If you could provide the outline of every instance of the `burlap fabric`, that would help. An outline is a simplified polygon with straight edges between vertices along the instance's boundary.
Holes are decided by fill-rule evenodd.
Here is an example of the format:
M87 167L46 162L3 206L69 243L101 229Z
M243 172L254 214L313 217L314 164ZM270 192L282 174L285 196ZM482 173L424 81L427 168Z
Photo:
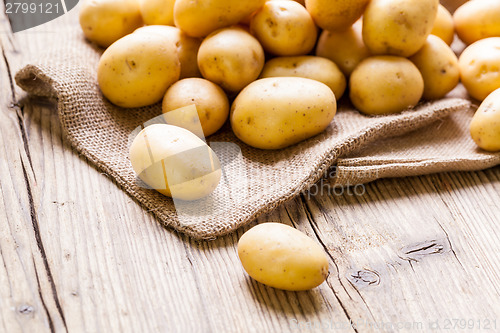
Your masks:
M355 185L383 177L399 177L451 170L477 170L500 164L500 155L479 151L469 137L467 127L473 111L470 102L461 98L450 98L420 105L413 109L396 115L372 117L362 115L345 102L341 104L334 120L325 132L306 141L283 150L267 151L252 148L239 141L227 126L219 133L208 139L223 164L223 177L216 191L209 198L193 203L175 202L150 189L145 188L137 181L128 157L129 136L140 125L161 113L160 105L137 109L121 109L110 104L100 93L96 79L96 71L100 51L85 40L77 25L62 36L52 52L41 55L19 71L16 76L16 83L30 94L49 97L56 100L59 117L64 132L72 146L102 171L114 179L117 184L163 224L198 239L212 238L230 232L306 190L327 174L333 165L338 169L330 181L334 184Z

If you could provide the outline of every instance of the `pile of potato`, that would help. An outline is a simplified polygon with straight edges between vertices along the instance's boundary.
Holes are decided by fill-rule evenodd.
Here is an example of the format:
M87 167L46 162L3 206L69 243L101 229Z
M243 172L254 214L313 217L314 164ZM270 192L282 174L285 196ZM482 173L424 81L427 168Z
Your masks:
M338 99L347 91L351 102L361 112L371 115L389 114L409 109L421 101L442 98L456 86L460 79L472 97L481 101L500 86L500 0L467 1L453 16L436 0L308 0L304 1L280 0L85 0L80 9L80 23L86 37L106 49L99 62L97 79L102 93L111 103L124 108L144 107L161 101L166 123L187 129L190 136L197 124L204 131L195 135L208 136L218 131L228 119L236 136L247 144L260 149L278 149L287 147L322 132L331 122L336 112ZM488 100L487 112L477 112L471 127L472 137L482 149L500 151L500 100L493 94ZM460 39L469 45L458 59L449 46L454 39L455 31ZM137 145L141 150L158 143L149 141L147 146ZM133 165L139 175L146 167ZM177 149L159 149L167 155Z

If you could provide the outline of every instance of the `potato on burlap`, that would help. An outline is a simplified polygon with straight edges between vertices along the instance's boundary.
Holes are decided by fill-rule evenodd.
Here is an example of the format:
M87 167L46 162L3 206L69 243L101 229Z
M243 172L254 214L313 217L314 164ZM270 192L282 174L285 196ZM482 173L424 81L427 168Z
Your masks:
M267 1L264 6L253 15L250 25L250 31L261 43L265 51L278 56L286 56L303 55L307 54L313 49L316 42L317 34L317 29L312 18L305 8L295 1L279 0Z
M301 77L316 80L325 84L333 91L337 100L343 95L346 87L346 79L344 75L340 70L336 64L329 59L315 56L297 56L293 57L277 57L270 60L265 64L260 76L261 78L274 77Z
M416 54L409 58L417 67L421 73L424 81L424 87L423 98L430 100L442 98L449 92L456 87L459 81L460 73L459 71L458 60L455 54L447 44L440 38L433 35L429 35L425 44Z
M143 23L138 0L84 0L80 8L79 17L80 25L86 38L103 47L107 47L120 38L132 32L139 27L143 25Z
M137 34L133 33L122 38L114 43L104 52L99 61L97 75L99 86L104 96L115 105L128 108L145 106L153 104L161 100L169 86L179 79L180 69L180 64L175 45L169 39L157 34Z
M258 77L264 65L264 51L257 39L241 27L235 26L233 27L225 28L215 31L204 39L199 49L197 59L198 65L203 77L219 85L225 90L229 92L238 92Z
M482 149L493 152L500 151L500 89L497 89L487 96L485 100L481 104L473 117L470 126L470 134L475 143Z
M336 99L331 89L326 85L318 81L297 77L277 77L261 79L253 82L240 92L232 104L230 116L231 125L234 133L238 138L247 144L256 148L267 149L277 149L287 147L311 137L325 130L332 120L336 112Z
M434 22L437 15L439 0L371 0L368 5L363 15L363 38L366 45L372 54L380 55L387 54L405 57L411 56L419 50L424 44L434 25Z
M424 82L421 74L416 66L409 60L403 57L391 56L372 56L362 61L351 74L349 85L351 102L361 112L372 115L387 114L403 111L416 105L422 96L424 88Z

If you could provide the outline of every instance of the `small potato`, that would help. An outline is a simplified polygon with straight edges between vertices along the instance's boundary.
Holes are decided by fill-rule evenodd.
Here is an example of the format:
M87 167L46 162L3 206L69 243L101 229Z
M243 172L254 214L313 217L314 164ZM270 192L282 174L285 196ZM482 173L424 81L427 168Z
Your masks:
M441 3L438 7L437 15L431 34L439 37L449 45L451 45L454 39L454 34L455 34L453 17L450 13Z
M102 47L107 47L124 36L133 32L134 30L143 25L143 23L138 0L84 0L80 8L79 17L79 21L85 37L91 41Z
M500 37L500 1L496 0L482 0L480 1L468 1L456 10L453 16L456 31L459 38L466 44L471 44L481 39L492 37Z
M115 105L128 108L145 106L153 104L161 100L169 86L179 79L180 65L175 45L163 36L153 34L149 35L133 33L122 38L114 43L104 52L99 61L97 77L100 89L105 97Z
M270 60L265 64L260 77L262 78L273 77L300 77L307 78L319 81L327 85L334 93L337 100L343 95L346 87L346 80L344 75L335 63L328 59L315 56L298 56L294 57L278 57Z
M237 24L250 15L258 9L263 6L266 0L206 0L202 1L184 0L176 0L174 7L174 21L176 26L192 37L204 37L216 30L225 27Z
M221 175L220 161L210 147L198 137L184 128L165 124L154 124L143 129L134 140L130 148L130 159L132 166L138 177L155 190L167 196L183 200L196 200L204 197L212 193L219 183Z
M455 54L447 44L440 38L433 35L429 35L426 44L415 54L409 58L417 67L421 73L424 81L424 87L423 98L428 99L438 99L443 97L449 92L456 87L459 81L460 74L458 64L458 60Z
M243 234L238 243L238 255L245 271L255 280L268 286L284 290L295 291L308 290L318 286L328 277L328 258L322 247L305 234L285 224L270 222L257 225Z
M216 132L224 124L228 117L229 113L229 104L227 96L221 88L215 84L205 79L197 78L187 78L179 81L173 84L167 91L163 99L162 110L166 119L167 123L185 128L196 134L197 127L201 124L204 136L208 136ZM186 119L183 115L171 111L193 104L196 105L196 109L197 113L193 115L194 119L190 118ZM193 130L191 126L197 126Z
M433 28L438 9L439 0L371 0L367 7L363 15L363 39L366 45L372 54L381 55L387 54L405 57L409 57L418 51L425 43L427 37Z
M142 27L134 31L134 33L159 34L169 38L176 46L181 68L180 79L192 77L202 77L197 64L197 54L202 41L200 38L194 38L187 35L179 29L175 27L163 25L151 25Z
M362 20L359 20L344 31L335 32L324 30L320 35L316 49L316 55L318 56L327 58L335 62L346 77L350 75L356 66L364 59L371 55L364 43L362 36Z
M304 4L318 26L325 30L332 31L342 31L349 28L355 22L360 18L370 0L306 0Z
M491 38L482 39L468 46L462 53L459 58L460 77L463 84L471 96L476 99L481 101L492 92L500 87L500 37L489 37Z
M409 60L403 57L389 56L372 56L362 61L356 68L351 75L349 84L351 101L358 110L364 113L374 115L387 114L399 112L416 105L422 96L424 88L424 82L421 74L416 66Z
M485 100L481 104L473 117L470 126L470 134L475 143L481 148L488 151L495 152L500 151L500 89L497 89L487 96Z
M250 31L260 42L266 51L272 54L280 56L286 56L303 55L307 54L313 49L316 42L317 34L317 29L312 18L305 8L296 1L276 0L266 2L264 6L252 17L250 25Z
M264 65L264 51L258 40L245 30L240 27L234 27L226 28L215 31L204 39L199 49L197 59L198 65L203 77L219 85L225 90L229 92L238 92L251 82L257 79Z
M241 140L252 147L264 149L278 149L290 146L322 132L331 122L336 112L336 102L335 97L331 89L321 82L309 79L296 77L278 77L274 78L265 78L253 82L243 89L233 102L230 115L231 126L235 135Z
M140 8L144 23L148 25L166 25L173 26L174 24L173 11L175 0L139 0L140 4Z

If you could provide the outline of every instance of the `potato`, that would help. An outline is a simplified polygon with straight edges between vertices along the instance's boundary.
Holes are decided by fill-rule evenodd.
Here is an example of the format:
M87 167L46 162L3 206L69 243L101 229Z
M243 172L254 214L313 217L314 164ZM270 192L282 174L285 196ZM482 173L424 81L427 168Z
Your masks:
M313 49L316 42L317 34L317 29L311 16L303 6L294 1L278 0L274 1L269 1L252 17L250 25L250 31L260 42L265 50L273 55L284 56L303 55L308 53Z
M173 11L175 0L139 0L141 13L143 18L144 23L148 25L167 25L174 26Z
M492 92L500 87L500 37L492 37L480 40L468 46L462 53L459 58L460 77L463 84L471 96L476 99L481 101Z
M154 189L167 196L183 200L196 200L204 197L212 193L219 183L221 175L220 163L216 155L208 145L194 134L183 128L165 124L156 124L145 127L136 137L130 147L130 159L133 169L141 180Z
M328 59L314 56L298 56L294 57L278 57L270 60L265 64L260 76L261 78L276 77L300 77L307 78L319 81L327 85L334 93L337 100L343 95L346 87L346 80L344 75L335 63Z
M443 97L449 92L456 87L459 81L460 74L458 64L458 60L455 54L447 44L440 38L433 35L429 35L426 44L415 54L409 58L417 67L422 75L424 82L424 87L423 98L428 99L438 99Z
M107 47L120 38L132 32L139 27L143 25L143 23L138 0L84 0L80 8L79 17L79 21L84 34L86 38L100 46Z
M187 35L179 29L175 27L163 25L151 25L142 27L134 31L134 33L159 34L171 39L176 46L181 68L180 75L180 79L192 77L202 77L197 64L197 54L202 41L200 38L194 38Z
M465 3L456 10L453 16L456 31L459 38L466 44L471 44L481 39L492 37L500 37L500 1L496 0L483 0L479 1L470 1Z
M295 77L278 77L276 78L266 78L255 81L242 90L233 102L230 114L231 125L234 133L240 140L253 147L264 149L277 149L287 147L313 136L325 130L332 120L336 112L336 102L335 97L331 89L323 83L310 79Z
M481 148L488 151L496 152L500 151L500 89L497 89L487 96L485 100L483 101L474 115L470 124L470 134L475 143Z
M435 22L431 32L431 34L439 37L449 45L451 45L454 39L454 34L455 34L453 17L450 13L441 3L438 7L438 10Z
M203 1L181 0L176 0L174 7L174 21L176 26L192 37L203 37L218 29L236 24L240 22L255 11L264 5L265 0L248 0L244 1L238 0L207 0Z
M371 55L364 43L362 36L362 20L359 20L350 27L343 31L335 32L324 30L320 35L316 49L316 55L318 56L327 58L335 62L346 77L348 77L359 63L362 60Z
M417 104L423 94L424 86L424 81L417 67L409 60L403 57L391 56L372 56L362 61L356 68L351 75L349 84L351 101L356 108L363 113L375 115L380 114L388 114L402 111Z
M219 85L228 92L237 92L256 79L257 79L264 65L264 52L258 40L245 30L240 27L236 27L225 28L215 31L204 39L199 49L197 59L198 65L203 77Z
M163 36L153 34L149 35L133 33L122 38L115 42L104 52L99 61L97 77L100 89L105 97L115 105L128 108L146 106L160 101L170 85L179 79L180 65L175 45Z
M328 258L322 247L305 234L285 224L269 222L257 225L243 234L238 243L238 255L245 271L255 280L268 286L284 290L295 291L308 290L318 286L328 277Z
M348 28L360 18L370 0L306 0L304 4L318 26L325 30L332 31L341 31Z
M439 0L371 0L366 9L363 16L363 39L366 45L372 54L379 55L387 54L405 57L411 56L419 50L425 43L427 37L433 28L438 9Z
M198 127L201 124L204 136L208 136L216 132L224 124L228 117L229 113L229 104L227 96L221 88L215 84L207 80L199 78L187 78L179 81L173 84L167 91L163 100L162 109L167 123L185 128L196 134ZM190 105L196 105L196 112L190 115L179 112L172 111Z

